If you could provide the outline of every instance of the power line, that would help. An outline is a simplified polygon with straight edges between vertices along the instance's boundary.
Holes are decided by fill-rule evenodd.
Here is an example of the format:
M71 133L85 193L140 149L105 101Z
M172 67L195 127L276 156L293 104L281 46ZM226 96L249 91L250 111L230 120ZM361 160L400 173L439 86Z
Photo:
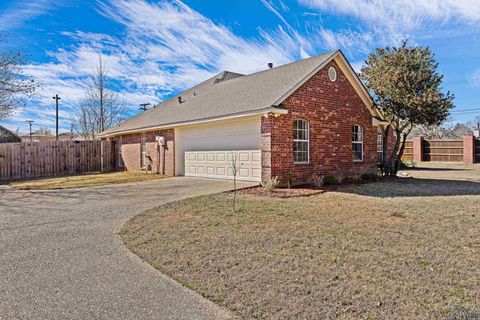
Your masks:
M451 111L451 113L466 112L471 112L471 111L475 112L480 111L480 108L472 108L470 109L465 109L455 110Z

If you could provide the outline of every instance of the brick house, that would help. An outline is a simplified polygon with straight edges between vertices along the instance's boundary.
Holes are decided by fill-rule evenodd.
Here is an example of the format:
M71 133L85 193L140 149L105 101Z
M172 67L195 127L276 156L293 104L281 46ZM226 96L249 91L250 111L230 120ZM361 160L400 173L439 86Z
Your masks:
M251 181L262 181L276 176L284 183L290 178L297 184L310 182L317 175L351 176L376 171L379 152L383 152L380 134L384 123L380 114L374 107L370 96L341 52L339 50L274 68L270 64L268 69L249 75L244 75L225 71L174 97L102 133L102 138L116 141L118 166L127 170L138 170L148 167L156 172L172 176L177 175L227 179L232 177L232 166L239 167L237 179Z

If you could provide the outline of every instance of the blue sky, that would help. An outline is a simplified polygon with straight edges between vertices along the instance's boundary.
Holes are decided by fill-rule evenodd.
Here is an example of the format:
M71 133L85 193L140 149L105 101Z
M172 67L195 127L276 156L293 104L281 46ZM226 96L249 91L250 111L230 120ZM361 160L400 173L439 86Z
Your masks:
M37 127L48 126L54 129L55 113L53 96L58 93L62 97L60 119L61 131L68 131L70 122L84 93L84 80L95 66L100 52L118 90L128 104L128 117L138 113L138 104L148 102L154 104L223 70L248 73L264 69L269 61L278 65L335 49L341 49L355 68L359 69L370 51L378 47L397 45L404 39L409 39L410 43L432 47L440 64L440 71L445 75L444 87L456 95L456 109L451 113L454 121L469 121L480 114L461 110L480 109L480 5L477 0L300 0L162 0L158 1L136 0L36 0L2 0L0 7L0 32L6 34L9 48L29 53L30 62L25 66L25 72L34 76L41 86L36 96L29 101L26 108L17 110L9 119L0 121L3 125L26 132L25 120L32 119Z

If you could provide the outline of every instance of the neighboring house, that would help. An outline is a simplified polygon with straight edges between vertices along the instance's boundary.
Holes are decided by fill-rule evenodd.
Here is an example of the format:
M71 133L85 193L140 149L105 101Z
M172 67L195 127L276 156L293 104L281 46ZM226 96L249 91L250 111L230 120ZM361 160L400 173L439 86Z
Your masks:
M383 123L368 93L340 50L332 52L285 65L246 75L225 71L174 97L102 133L102 137L116 141L118 164L129 170L139 170L150 161L156 171L169 175L180 175L216 178L232 178L232 158L236 157L239 167L238 176L239 180L260 181L269 179L276 176L284 183L290 179L297 184L309 182L317 175L356 175L377 170L377 153L384 149L377 145L379 128Z
M21 137L17 134L10 130L0 125L0 143L10 143L21 142Z
M66 132L64 133L60 133L58 136L58 140L61 141L82 141L86 140L83 136L77 133Z
M27 134L21 135L22 142L44 142L55 141L56 139L56 137L52 135L48 134L41 134L33 133L30 135L31 134Z

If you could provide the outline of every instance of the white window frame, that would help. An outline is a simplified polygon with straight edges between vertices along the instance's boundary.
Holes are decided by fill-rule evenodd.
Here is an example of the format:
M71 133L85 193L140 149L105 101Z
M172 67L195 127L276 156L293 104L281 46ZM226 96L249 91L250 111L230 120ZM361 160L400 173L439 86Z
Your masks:
M140 148L140 167L143 168L146 166L146 146L145 133L141 133Z
M306 164L310 163L310 143L309 126L309 122L303 119L295 119L293 125L293 154L294 164ZM296 155L295 148L295 143L297 142L306 142L307 148L307 160L305 161L295 161L295 153ZM299 130L297 131L304 131L306 132L305 137L306 135L306 139L295 139L295 131ZM299 121L305 125L302 129L297 129L295 125L298 121Z
M384 153L384 146L383 135L383 131L379 126L379 129L377 131L377 162L378 164L382 164L383 163ZM379 154L381 154L381 157L379 157Z
M362 126L358 124L354 124L352 127L352 156L353 162L363 162L364 160L364 131L363 126ZM355 144L360 144L361 146L361 159L355 159L353 158L354 150L353 145ZM353 132L355 127L359 128L358 133L360 137L359 141L355 141L354 138Z

